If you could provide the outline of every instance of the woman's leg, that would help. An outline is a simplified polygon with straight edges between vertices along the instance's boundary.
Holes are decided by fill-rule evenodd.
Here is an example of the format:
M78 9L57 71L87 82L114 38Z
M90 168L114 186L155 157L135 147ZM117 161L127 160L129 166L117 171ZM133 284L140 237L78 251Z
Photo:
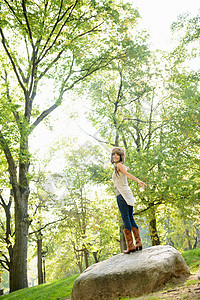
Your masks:
M123 197L120 195L117 196L117 201L118 205L124 224L125 229L123 230L126 242L127 248L127 250L123 252L126 254L128 254L131 252L135 252L136 250L135 246L133 243L132 229L132 225L130 219L129 213L129 209L127 204Z
M131 231L133 226L132 225L130 218L129 207L130 207L126 202L122 196L123 195L118 195L117 198L117 202L122 218L122 219L124 223L124 228L129 230L130 231Z
M142 244L140 236L138 227L134 219L133 214L133 207L131 206L129 206L129 217L132 225L132 229L136 243L136 250L142 250Z
M129 216L132 227L134 227L138 229L138 227L134 219L133 214L133 206L129 206L131 205L127 206L129 207Z

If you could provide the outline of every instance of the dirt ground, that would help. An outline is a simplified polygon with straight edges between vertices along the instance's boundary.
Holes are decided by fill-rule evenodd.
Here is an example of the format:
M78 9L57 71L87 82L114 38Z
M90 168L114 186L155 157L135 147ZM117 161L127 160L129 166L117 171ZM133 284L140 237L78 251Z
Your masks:
M200 299L200 279L197 278L198 274L192 274L194 275L190 275L187 279L186 282L176 286L167 288L161 291L136 298L130 299L131 300L154 300L169 299L173 300L177 299L182 300L186 299L193 300Z

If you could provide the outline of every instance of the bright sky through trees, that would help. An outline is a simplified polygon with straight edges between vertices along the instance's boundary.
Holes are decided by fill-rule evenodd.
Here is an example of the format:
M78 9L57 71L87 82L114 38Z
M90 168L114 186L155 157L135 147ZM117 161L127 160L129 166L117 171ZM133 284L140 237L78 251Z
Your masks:
M153 49L157 49L168 50L172 46L171 41L171 35L170 28L171 24L175 21L179 15L189 12L192 16L197 14L200 9L200 4L199 0L139 0L132 0L131 2L138 8L142 19L141 23L143 27L145 27L151 36L152 46Z
M170 29L171 24L176 21L178 16L185 13L190 13L192 17L197 14L200 9L199 0L130 0L127 2L132 2L134 6L138 7L141 17L140 24L141 28L146 29L150 35L151 47L152 49L171 50L173 46L172 35ZM71 102L67 97L64 104L53 112L50 118L50 123L54 130L51 132L46 128L44 124L40 124L36 130L32 138L31 147L34 152L37 148L41 154L48 153L48 149L55 142L63 137L76 136L82 144L90 138L83 132L86 131L91 134L95 132L84 118L84 103L83 99L76 99L76 102L71 103ZM76 113L78 110L79 118L75 120L69 118L69 113ZM79 130L81 126L84 131ZM56 120L55 122L53 121L55 116ZM44 134L41 139L41 133Z

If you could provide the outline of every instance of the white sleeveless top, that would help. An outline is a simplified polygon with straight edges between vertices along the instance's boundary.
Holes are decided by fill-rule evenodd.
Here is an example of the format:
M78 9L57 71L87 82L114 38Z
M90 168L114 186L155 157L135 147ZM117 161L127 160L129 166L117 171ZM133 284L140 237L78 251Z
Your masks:
M119 174L116 174L115 170L112 176L112 178L114 185L114 187L116 195L117 196L121 194L124 199L128 205L134 206L135 200L133 196L132 192L128 184L127 180L127 176L120 172ZM124 168L126 168L125 165Z

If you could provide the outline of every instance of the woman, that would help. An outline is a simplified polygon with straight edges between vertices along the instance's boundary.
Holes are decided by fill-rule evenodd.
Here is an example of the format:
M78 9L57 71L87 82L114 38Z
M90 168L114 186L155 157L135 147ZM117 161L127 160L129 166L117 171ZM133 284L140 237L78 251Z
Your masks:
M126 171L130 169L122 164L125 162L125 153L123 149L119 147L115 147L112 151L111 158L111 163L115 165L115 170L112 177L117 198L117 202L124 224L124 230L123 230L127 246L127 250L123 253L128 254L137 250L142 250L142 245L139 233L138 227L133 217L133 206L135 201L131 190L127 182L127 177L137 182L144 188L146 184ZM136 242L135 246L133 243L132 231Z

